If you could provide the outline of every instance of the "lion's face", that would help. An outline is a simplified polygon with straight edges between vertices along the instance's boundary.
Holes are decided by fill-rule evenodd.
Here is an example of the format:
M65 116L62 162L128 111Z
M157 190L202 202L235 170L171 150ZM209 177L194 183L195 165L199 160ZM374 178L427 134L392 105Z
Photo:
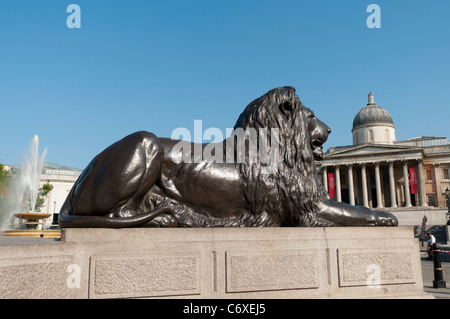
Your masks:
M304 110L308 123L308 129L310 136L311 147L313 152L314 158L316 160L322 160L324 155L323 150L323 144L327 141L328 137L331 132L331 130L327 125L317 118L312 110L304 106Z

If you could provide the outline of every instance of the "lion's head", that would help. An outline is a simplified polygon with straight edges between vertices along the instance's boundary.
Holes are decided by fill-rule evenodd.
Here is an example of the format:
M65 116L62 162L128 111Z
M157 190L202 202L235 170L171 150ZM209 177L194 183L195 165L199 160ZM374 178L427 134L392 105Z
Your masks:
M322 195L324 189L317 175L314 159L323 157L322 145L326 140L331 130L322 122L315 117L313 112L303 106L293 87L281 87L272 90L249 104L242 113L235 124L235 129L262 128L268 129L267 149L271 144L270 129L277 128L279 133L279 158L277 170L274 174L266 174L262 173L263 166L260 162L239 164L242 182L246 192L245 197L250 210L254 215L263 213L270 216L275 223L287 226L309 226L316 225L316 203Z
M324 155L323 148L323 144L327 141L328 137L331 132L331 130L327 125L317 118L312 110L304 106L304 110L308 123L308 131L309 131L311 147L316 160L322 160Z

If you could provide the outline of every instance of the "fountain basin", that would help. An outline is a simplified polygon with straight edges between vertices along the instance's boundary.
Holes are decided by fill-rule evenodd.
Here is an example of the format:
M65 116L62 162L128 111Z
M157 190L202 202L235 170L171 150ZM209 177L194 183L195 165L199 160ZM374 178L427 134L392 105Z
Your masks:
M5 236L31 237L50 238L61 238L61 234L60 230L32 230L26 229L28 230L8 230L4 231L2 235Z
M26 220L20 223L23 224L27 227L27 229L7 230L3 232L3 236L12 236L29 237L52 238L61 238L61 233L59 229L49 229L45 230L41 229L36 229L36 225L44 224L43 220L51 216L53 214L41 213L17 213L13 215L19 219Z
M45 219L51 216L53 214L44 213L35 212L31 213L15 213L14 216L18 217L16 218L24 219L32 221L41 220Z

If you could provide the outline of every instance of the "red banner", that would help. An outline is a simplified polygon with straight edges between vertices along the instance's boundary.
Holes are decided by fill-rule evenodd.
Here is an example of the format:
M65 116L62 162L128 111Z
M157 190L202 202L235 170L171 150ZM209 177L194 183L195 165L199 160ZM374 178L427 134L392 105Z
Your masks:
M411 194L415 194L418 193L418 186L417 169L415 168L409 168L410 177L411 193Z
M335 181L334 174L332 173L328 173L328 188L330 197L335 197Z

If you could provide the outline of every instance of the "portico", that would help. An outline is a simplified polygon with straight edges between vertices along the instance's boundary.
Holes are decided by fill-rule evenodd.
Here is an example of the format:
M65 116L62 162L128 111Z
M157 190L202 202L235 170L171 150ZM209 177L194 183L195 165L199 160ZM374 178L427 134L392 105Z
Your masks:
M450 143L447 138L431 137L420 137L402 141L396 141L394 121L387 110L376 104L373 94L369 92L367 105L358 111L353 121L352 133L353 137L353 145L345 146L330 147L325 154L324 159L316 163L326 189L336 201L378 209L388 209L420 207L446 207L445 191L450 188Z
M337 159L338 154L334 154L336 158L332 159L332 155L327 156L327 159L318 164L326 187L329 190L328 179L329 174L334 174L335 185L330 186L335 188L335 201L342 201L354 205L364 206L376 209L419 206L428 206L424 195L425 181L423 174L418 173L423 164L423 160L419 150L418 154L408 154L411 156L400 156L392 158L392 154L384 154L356 157L348 154L344 158L343 154ZM414 180L411 186L410 169L413 169L412 172L417 172L417 182Z

